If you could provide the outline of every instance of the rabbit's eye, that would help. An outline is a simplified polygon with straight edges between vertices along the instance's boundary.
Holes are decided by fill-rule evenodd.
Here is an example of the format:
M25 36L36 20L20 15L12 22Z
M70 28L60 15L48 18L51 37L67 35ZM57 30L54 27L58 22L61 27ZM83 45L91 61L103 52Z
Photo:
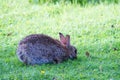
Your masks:
M75 53L77 54L77 49L75 49Z

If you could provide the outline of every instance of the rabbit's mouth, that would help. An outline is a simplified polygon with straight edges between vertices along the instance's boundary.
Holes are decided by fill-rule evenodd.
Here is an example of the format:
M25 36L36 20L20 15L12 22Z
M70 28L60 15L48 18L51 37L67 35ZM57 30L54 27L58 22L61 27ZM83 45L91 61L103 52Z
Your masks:
M75 56L69 55L71 56L69 56L71 60L77 59L77 57Z

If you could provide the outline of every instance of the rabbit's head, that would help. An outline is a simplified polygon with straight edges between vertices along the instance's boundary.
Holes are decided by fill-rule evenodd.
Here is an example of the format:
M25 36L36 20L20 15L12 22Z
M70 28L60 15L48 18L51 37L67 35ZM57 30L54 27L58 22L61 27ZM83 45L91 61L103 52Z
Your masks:
M62 33L59 33L61 45L62 45L66 48L67 52L68 55L70 59L76 59L77 57L77 49L73 46L70 44L70 35L66 35L65 37Z

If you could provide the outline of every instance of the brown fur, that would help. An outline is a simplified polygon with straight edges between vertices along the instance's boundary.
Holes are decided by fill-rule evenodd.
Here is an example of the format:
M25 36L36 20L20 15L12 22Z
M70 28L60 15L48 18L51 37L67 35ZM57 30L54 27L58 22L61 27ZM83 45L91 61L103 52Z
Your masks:
M36 64L51 63L59 63L63 61L68 59L69 57L73 58L77 58L76 57L77 54L73 51L77 49L76 48L70 45L71 44L66 41L71 41L70 40L69 38L66 37L66 40L65 38L62 34L61 32L59 35L62 37L60 37L61 41L57 40L54 39L46 35L42 34L33 34L28 36L21 40L18 46L17 53L19 59L23 62L27 64ZM65 43L63 43L62 44L62 40L63 38ZM69 40L67 40L67 39L69 39ZM69 44L65 44L67 43Z

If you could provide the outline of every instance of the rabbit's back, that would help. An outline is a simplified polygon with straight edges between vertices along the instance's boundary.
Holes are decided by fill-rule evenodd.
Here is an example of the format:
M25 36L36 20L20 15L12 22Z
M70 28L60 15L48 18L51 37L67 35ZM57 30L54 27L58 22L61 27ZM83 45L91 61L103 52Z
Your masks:
M34 35L30 35L25 38L24 39L20 41L17 51L17 54L20 60L25 63L28 64L40 64L47 63L51 63L55 60L57 59L61 59L61 60L66 56L65 53L66 52L64 48L65 47L62 47L59 41L55 40L52 38L48 36L41 34L32 34Z

